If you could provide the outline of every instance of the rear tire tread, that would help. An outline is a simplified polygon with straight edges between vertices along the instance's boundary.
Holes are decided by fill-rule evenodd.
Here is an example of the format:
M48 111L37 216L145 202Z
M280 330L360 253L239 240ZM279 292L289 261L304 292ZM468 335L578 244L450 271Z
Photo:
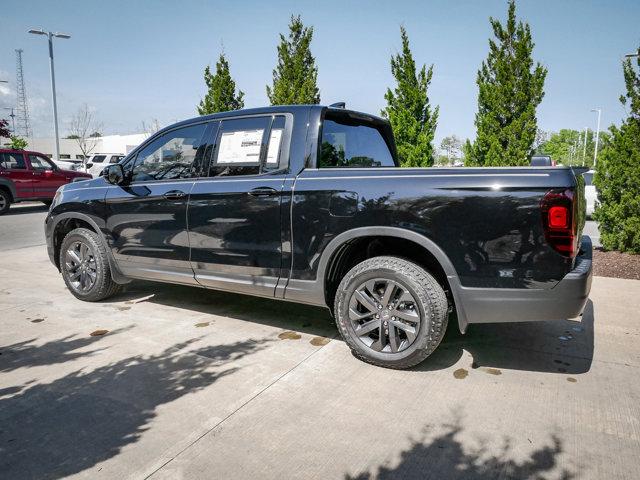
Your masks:
M343 338L352 351L353 355L365 362L378 366L394 369L406 369L414 366L425 360L438 346L444 336L448 321L448 302L444 290L431 274L416 264L398 257L382 256L368 259L355 266L344 276L338 288L335 299L335 311L336 324ZM429 317L422 320L429 325L428 335L421 335L415 340L418 344L416 349L412 355L399 361L383 361L369 357L362 353L356 339L352 338L344 323L351 320L342 318L343 302L348 301L345 297L345 290L355 277L372 270L389 270L407 277L412 283L421 303L428 306Z

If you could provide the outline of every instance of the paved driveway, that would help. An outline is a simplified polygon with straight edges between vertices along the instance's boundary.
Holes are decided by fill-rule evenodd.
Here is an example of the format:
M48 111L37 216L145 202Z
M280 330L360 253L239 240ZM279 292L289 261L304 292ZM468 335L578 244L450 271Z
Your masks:
M463 337L450 328L439 350L418 368L408 371L393 371L370 366L351 357L325 310L273 301L178 286L135 283L112 301L91 304L78 301L66 291L43 246L20 246L2 236L0 248L0 478L234 478L481 478L637 478L640 438L639 333L640 281L594 278L592 297L582 320L508 325L476 325ZM28 212L21 223L40 228L43 212ZM0 231L8 227L12 217L0 217Z

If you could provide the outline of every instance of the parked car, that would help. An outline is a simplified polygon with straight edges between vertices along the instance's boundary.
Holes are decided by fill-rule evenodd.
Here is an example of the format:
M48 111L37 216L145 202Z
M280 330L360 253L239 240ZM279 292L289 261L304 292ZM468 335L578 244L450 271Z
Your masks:
M82 161L80 160L59 160L51 159L51 160L55 165L64 170L70 170L75 171L81 168L82 166Z
M593 215L597 201L597 191L593 181L595 170L589 170L583 174L585 186L586 212L586 216L591 217Z
M375 116L344 109L318 106L286 106L237 111L199 117L176 124L157 132L119 163L110 165L104 176L60 189L45 221L48 253L72 294L85 301L99 301L111 296L133 278L211 288L327 307L333 312L339 331L356 356L372 364L404 369L420 362L432 353L443 337L452 310L463 333L469 324L564 319L581 314L591 286L591 242L581 235L584 223L583 183L570 168L400 168L390 123Z
M535 166L556 167L556 162L548 155L535 155L531 157L530 166Z
M97 154L91 155L86 164L86 171L95 177L99 176L106 166L110 164L116 163L126 156L124 154L102 153Z
M50 206L58 187L74 181L91 179L91 176L85 173L61 169L43 154L31 151L0 149L0 216L9 210L11 204L24 201L40 201Z

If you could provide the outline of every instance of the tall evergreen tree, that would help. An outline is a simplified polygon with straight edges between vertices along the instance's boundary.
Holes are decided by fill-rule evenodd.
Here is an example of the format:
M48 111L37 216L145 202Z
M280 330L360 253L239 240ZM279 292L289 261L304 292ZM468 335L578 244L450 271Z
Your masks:
M629 114L620 127L610 126L611 138L604 141L604 147L598 158L595 177L599 202L594 215L599 224L602 245L606 248L640 254L640 56L636 61L637 72L629 58L623 62L623 71L627 93L619 98L622 103L630 109Z
M516 8L514 0L509 0L507 23L503 26L497 19L489 18L496 39L489 39L489 53L478 72L477 83L479 87L478 106L475 122L477 130L475 142L471 144L468 140L465 146L466 164L482 166L511 166L528 165L530 157L533 153L537 130L536 109L544 95L544 82L548 71L539 63L533 65L532 53L534 45L528 23L516 20Z
M244 106L244 92L240 91L236 94L236 85L230 74L229 64L223 51L220 55L216 65L216 73L212 74L209 66L206 67L204 73L204 79L208 89L207 93L200 103L197 108L199 115L205 115L220 112L242 109Z
M385 97L388 106L382 110L382 115L389 120L393 130L400 162L403 167L425 167L432 166L434 162L434 149L432 144L435 133L439 111L438 105L432 109L428 96L428 90L433 74L433 64L427 69L424 64L418 73L416 71L416 64L410 49L408 36L405 28L401 26L402 52L391 57L391 70L397 84L393 91L388 87Z
M291 17L288 39L281 33L278 48L278 63L273 72L273 85L266 87L268 97L272 105L303 104L318 104L320 100L320 94L317 84L317 68L315 64L315 58L311 55L310 46L313 35L313 27L305 27L299 15Z

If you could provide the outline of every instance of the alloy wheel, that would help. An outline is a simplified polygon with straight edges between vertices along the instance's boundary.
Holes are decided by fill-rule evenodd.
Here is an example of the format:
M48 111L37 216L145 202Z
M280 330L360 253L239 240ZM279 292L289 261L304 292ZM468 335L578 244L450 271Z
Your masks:
M97 277L97 267L95 258L92 249L85 243L77 240L70 245L65 254L65 268L68 275L69 282L74 289L79 292L88 292L92 288L96 281Z
M354 331L362 343L376 352L397 353L409 348L415 340L420 327L421 318L417 302L408 289L397 281L381 278L376 278L365 282L355 289L349 301L349 318Z

